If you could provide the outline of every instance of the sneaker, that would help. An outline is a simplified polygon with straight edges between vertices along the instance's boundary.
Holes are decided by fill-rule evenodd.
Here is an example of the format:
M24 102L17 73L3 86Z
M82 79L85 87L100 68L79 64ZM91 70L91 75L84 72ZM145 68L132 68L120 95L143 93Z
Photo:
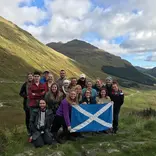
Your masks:
M32 141L32 136L30 136L28 140L29 143L33 142Z

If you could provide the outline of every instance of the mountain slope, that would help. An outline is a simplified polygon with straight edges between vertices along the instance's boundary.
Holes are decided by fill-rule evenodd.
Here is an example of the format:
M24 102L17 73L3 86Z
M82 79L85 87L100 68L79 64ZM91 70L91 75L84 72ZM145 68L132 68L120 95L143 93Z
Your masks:
M148 74L156 78L156 67L152 68L153 69L148 69L137 66L135 68L140 71L146 74Z
M72 62L70 58L61 54L41 43L32 36L32 35L25 31L21 29L12 23L8 21L1 17L0 18L0 65L1 63L0 69L0 73L2 73L0 77L0 79L20 79L19 75L20 76L25 75L25 73L29 71L33 71L35 69L42 71L46 69L52 71L56 76L59 72L59 70L63 69L67 70L68 77L69 76L77 74L79 75L81 72L79 68L74 64Z
M104 77L108 74L125 79L135 81L143 84L154 85L152 84L156 82L155 81L154 79L140 72L134 67L133 68L132 64L125 60L121 59L121 57L116 56L102 50L90 44L83 41L77 40L73 40L64 44L62 43L50 43L46 45L69 57L73 59L82 65L84 65L90 75L95 75L98 77Z

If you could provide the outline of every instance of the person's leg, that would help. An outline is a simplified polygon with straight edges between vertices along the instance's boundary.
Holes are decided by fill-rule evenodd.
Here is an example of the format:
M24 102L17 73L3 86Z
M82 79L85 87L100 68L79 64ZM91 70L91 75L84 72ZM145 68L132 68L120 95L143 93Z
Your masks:
M44 146L43 136L41 135L35 140L33 140L32 144L33 142L33 144L36 148Z
M46 132L45 132L43 136L44 143L48 145L51 145L53 142L54 141L53 138L52 133L51 135Z
M30 128L30 111L27 107L27 109L25 109L25 122L27 129L28 135L31 135Z
M61 118L61 117L56 115L53 122L52 126L51 131L54 137L57 142L61 143L58 137L57 133L60 128L62 124L60 123L62 123Z
M120 109L120 106L114 106L113 117L113 132L116 133L118 129L118 122Z

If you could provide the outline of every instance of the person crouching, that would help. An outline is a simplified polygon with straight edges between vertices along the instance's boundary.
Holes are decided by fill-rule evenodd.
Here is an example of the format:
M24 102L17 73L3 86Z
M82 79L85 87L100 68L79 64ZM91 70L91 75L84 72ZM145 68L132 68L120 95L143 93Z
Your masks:
M51 144L55 142L55 140L53 138L52 134L50 130L51 130L51 126L53 121L53 112L49 109L46 108L46 104L45 100L41 99L39 102L39 107L38 109L34 109L31 114L30 121L30 127L32 134L32 143L33 143L35 147L41 147L45 145L46 144L50 145Z
M58 138L57 133L61 126L63 127L63 136L64 136L66 140L74 140L74 139L70 133L71 128L71 124L70 119L71 121L71 115L72 105L77 105L76 92L75 90L70 90L69 95L63 100L62 101L57 111L56 110L56 114L51 130L56 140L60 143L61 143L61 140Z

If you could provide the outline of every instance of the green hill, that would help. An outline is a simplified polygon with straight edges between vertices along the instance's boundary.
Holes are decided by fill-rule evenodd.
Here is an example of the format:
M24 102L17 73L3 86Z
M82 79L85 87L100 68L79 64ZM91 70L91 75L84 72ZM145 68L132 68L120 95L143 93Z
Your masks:
M59 53L43 44L34 38L32 35L25 31L21 29L12 23L8 21L1 17L0 18L0 70L0 79L13 79L11 80L24 79L19 76L21 76L25 75L25 73L29 71L33 71L35 69L42 71L46 69L52 71L56 76L59 72L59 70L64 69L67 71L68 76L79 74L81 73L80 69L72 62L70 58Z
M152 84L156 82L155 81L154 79L140 72L134 67L133 67L131 63L125 60L121 59L122 58L111 54L92 45L83 41L77 40L73 40L66 43L55 43L53 42L46 45L69 57L73 59L77 62L84 66L86 68L90 75L96 75L99 77L104 77L108 74L125 79L148 85L154 85Z

